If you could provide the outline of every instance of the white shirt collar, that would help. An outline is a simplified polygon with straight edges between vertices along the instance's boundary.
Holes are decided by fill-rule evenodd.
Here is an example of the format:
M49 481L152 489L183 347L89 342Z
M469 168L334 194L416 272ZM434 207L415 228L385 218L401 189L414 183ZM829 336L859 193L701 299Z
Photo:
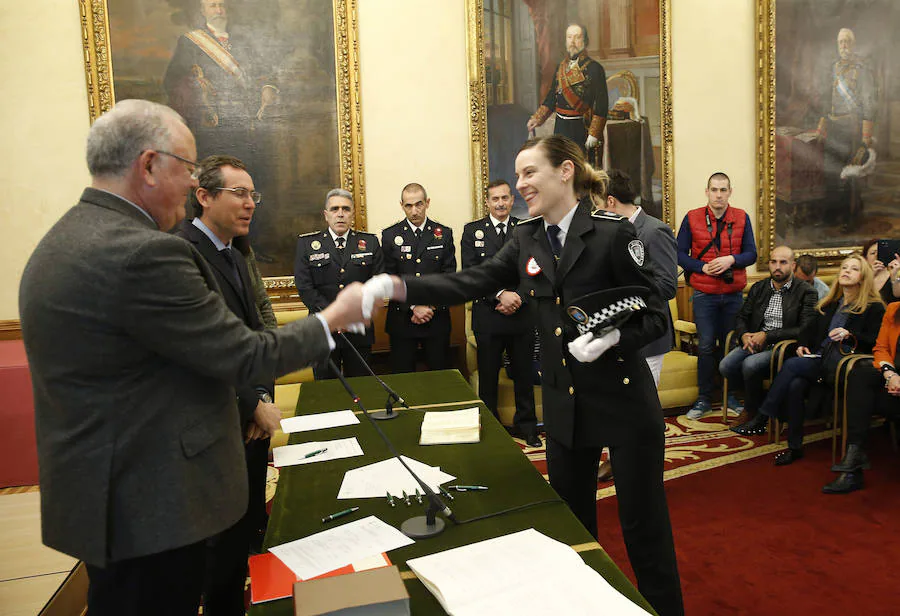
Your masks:
M489 217L495 230L498 224L504 224L506 229L509 229L510 217L508 216L505 221L501 221L495 217L491 214Z
M425 226L428 222L428 218L426 217L421 226L416 226L411 223L408 219L406 221L411 230L414 232L418 229L424 231Z
M213 243L218 251L220 251L231 246L231 241L226 245L219 239L199 217L195 217L192 221L192 225L202 231Z
M557 225L561 230L561 235L564 236L567 232L578 206L577 202L560 221ZM549 225L545 219L544 221L544 225L545 231Z
M633 224L642 211L642 210L641 206L637 206L637 208L633 214L627 219Z
M332 239L337 246L336 238L343 238L345 241L345 246L348 242L350 230L349 230L342 235L337 235L329 226L328 230L330 234Z

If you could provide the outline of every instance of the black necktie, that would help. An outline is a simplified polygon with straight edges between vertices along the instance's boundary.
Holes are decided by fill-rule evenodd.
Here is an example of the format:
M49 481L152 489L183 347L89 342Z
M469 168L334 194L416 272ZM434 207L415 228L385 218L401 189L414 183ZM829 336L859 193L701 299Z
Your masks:
M505 224L501 222L497 226L497 230L501 245L503 245L506 239Z
M415 245L417 251L419 245L422 234L422 229L421 229L416 228L414 232L415 238Z
M336 241L337 243L337 248L342 251L343 251L345 244L345 238L341 237L338 237Z
M232 271L233 278L236 283L239 290L243 293L243 287L233 250L231 247L227 247L220 251L220 252L230 266Z
M562 246L558 236L561 231L560 227L557 225L549 225L546 230L547 236L555 258L558 260L561 254Z

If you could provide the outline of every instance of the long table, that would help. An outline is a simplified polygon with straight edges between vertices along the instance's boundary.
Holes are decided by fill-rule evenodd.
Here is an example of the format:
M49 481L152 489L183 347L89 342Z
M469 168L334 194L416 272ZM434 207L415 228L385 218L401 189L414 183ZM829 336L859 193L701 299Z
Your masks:
M460 521L528 503L555 499L555 502L457 526L450 522L442 534L390 552L388 556L399 568L409 594L412 614L445 614L443 608L406 565L407 560L521 530L532 528L573 547L587 564L599 572L614 587L650 613L654 611L570 511L474 393L458 371L452 370L384 376L384 380L415 409L398 411L399 418L378 423L400 453L455 475L460 484L488 485L489 491L454 493L455 500L449 504ZM290 444L357 436L365 456L282 468L265 540L266 548L301 538L329 528L320 522L324 516L355 505L361 510L340 520L344 523L373 515L398 528L405 519L422 514L423 508L414 501L409 508L399 499L392 509L385 498L337 501L336 497L345 472L390 457L389 451L372 426L363 416L360 424L290 435ZM482 426L481 441L476 444L421 446L417 444L424 411L466 408L479 405ZM357 410L338 380L329 380L303 384L298 401L297 414L307 414L351 408ZM361 377L348 380L369 411L384 408L387 394L372 377ZM251 607L250 616L288 616L294 614L290 598ZM542 593L541 580L533 580L532 593Z

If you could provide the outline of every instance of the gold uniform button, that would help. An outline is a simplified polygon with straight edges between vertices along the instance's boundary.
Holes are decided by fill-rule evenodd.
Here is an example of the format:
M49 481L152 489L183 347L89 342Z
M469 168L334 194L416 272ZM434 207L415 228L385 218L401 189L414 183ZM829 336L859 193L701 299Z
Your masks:
M340 284L339 287L339 289L343 289L345 285L344 284Z
M418 277L422 276L421 275L421 273L417 272L416 272L415 276Z
M533 290L534 289L530 290L530 295L533 297L535 295L535 291Z
M565 367L566 365L566 361L564 357L562 360L562 366Z
M628 385L630 383L630 379L628 377L624 377L622 382L623 382L624 385Z
M570 395L574 395L574 391L575 391L573 386L570 386L569 389L569 393Z
M558 297L557 296L555 300L556 304L556 305L560 305L560 298Z
M345 273L345 269L342 268L340 271L341 274Z
M560 327L557 327L554 332L555 336L557 336L557 337L561 335L562 331Z
M417 258L416 261L416 263L421 263L421 259L419 258Z

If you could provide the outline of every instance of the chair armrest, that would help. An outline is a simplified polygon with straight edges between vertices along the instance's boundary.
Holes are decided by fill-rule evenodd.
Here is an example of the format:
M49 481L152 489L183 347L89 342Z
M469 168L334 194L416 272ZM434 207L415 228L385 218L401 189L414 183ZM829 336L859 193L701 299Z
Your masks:
M774 379L777 372L781 370L786 356L793 351L798 343L798 341L794 339L786 339L780 341L773 346L772 355L770 361L770 379Z
M689 335L696 335L697 332L696 323L679 319L674 321L673 326L676 331Z

